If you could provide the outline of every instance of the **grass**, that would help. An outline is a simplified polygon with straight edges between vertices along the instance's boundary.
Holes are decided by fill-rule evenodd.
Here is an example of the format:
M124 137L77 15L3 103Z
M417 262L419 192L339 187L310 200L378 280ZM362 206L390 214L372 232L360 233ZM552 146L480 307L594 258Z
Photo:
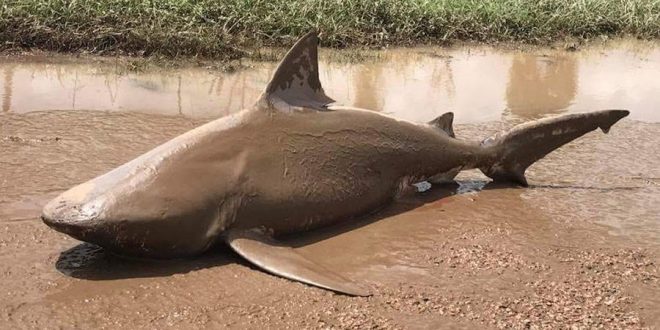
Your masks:
M362 45L386 46L459 41L507 41L533 43L546 43L568 38L586 39L601 36L627 35L649 39L660 37L660 0L361 0L78 0L3 0L0 6L0 48L35 48L44 50L74 52L85 51L99 54L160 55L168 57L195 56L214 58L236 58L245 54L244 50L264 46L290 45L294 39L314 27L324 33L323 41L326 46L343 47Z

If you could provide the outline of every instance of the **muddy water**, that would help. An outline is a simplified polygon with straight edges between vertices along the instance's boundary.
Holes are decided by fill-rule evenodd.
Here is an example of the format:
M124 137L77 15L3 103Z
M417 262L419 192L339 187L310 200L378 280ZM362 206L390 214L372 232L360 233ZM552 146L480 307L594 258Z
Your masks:
M327 92L341 104L373 109L414 121L426 121L446 111L455 111L459 123L482 122L514 118L532 119L551 114L586 111L604 108L633 108L632 119L649 122L660 122L657 74L660 70L660 47L646 43L623 41L574 53L545 49L507 51L488 47L452 49L428 48L402 49L367 53L365 62L353 63L349 55L333 52L324 52L321 65L321 79ZM260 93L276 66L274 62L242 62L247 69L228 74L197 68L126 73L119 64L74 61L63 59L57 61L44 57L6 59L0 63L0 94L2 98L2 111L20 113L48 110L100 110L134 112L168 115L182 115L193 118L214 118L238 111L250 105Z
M660 305L657 266L660 249L660 81L660 46L624 41L571 53L548 49L518 51L476 47L456 49L418 48L370 53L366 62L354 63L325 52L321 78L328 94L344 104L371 108L410 120L425 121L445 111L456 111L458 137L477 140L520 122L555 114L617 107L631 109L631 116L614 127L609 135L594 132L546 157L528 171L530 189L493 185L477 172L462 173L456 186L439 187L403 198L387 210L357 222L291 238L287 241L310 258L322 262L372 289L373 298L348 298L267 275L250 267L222 246L197 259L163 262L123 260L47 229L37 218L43 203L68 187L102 173L211 118L233 112L253 102L275 66L271 63L247 63L251 68L228 74L197 68L121 74L112 63L38 58L8 58L0 62L2 103L0 125L0 328L115 327L125 328L290 327L333 327L437 328L443 326L470 328L582 326L658 327Z

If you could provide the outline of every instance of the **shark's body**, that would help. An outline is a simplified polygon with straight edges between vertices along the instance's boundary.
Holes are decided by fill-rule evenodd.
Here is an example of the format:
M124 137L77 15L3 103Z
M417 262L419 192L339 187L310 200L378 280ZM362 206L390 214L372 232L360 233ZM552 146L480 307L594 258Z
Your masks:
M451 178L462 169L479 168L492 178L525 184L524 171L531 163L556 148L598 127L607 130L614 122L627 115L627 111L612 110L549 119L515 129L501 137L481 143L466 142L454 138L451 126L452 114L447 114L425 124L415 124L364 110L333 108L326 105L332 101L325 95L318 80L316 45L318 41L315 34L308 34L291 50L278 69L263 95L254 107L196 128L105 174L71 189L50 202L44 209L43 218L48 225L79 239L95 243L119 254L160 258L181 257L202 253L217 242L226 242L241 255L258 266L278 275L345 293L360 295L367 293L346 278L308 260L272 240L276 236L304 231L357 217L385 206L411 183Z

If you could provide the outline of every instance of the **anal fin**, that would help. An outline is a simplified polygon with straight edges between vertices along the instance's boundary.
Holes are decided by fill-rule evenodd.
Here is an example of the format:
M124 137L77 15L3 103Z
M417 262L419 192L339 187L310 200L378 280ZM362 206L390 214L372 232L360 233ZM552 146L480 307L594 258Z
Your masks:
M367 296L371 294L349 279L325 267L306 258L291 248L281 244L259 230L231 230L227 233L226 240L229 246L236 252L251 263L268 272L285 278L341 293L354 296Z

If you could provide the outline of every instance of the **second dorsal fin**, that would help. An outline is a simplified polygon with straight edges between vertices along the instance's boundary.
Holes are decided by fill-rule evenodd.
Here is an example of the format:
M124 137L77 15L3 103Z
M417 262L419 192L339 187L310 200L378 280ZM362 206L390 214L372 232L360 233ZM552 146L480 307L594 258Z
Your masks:
M445 132L449 137L456 138L453 130L453 122L454 116L453 112L447 112L427 123L428 124L441 130Z
M308 108L320 110L326 110L325 106L335 101L326 95L319 80L318 61L318 46L319 40L317 32L313 31L305 35L292 47L278 66L273 76L257 102L257 107L282 111L290 111L299 108Z

